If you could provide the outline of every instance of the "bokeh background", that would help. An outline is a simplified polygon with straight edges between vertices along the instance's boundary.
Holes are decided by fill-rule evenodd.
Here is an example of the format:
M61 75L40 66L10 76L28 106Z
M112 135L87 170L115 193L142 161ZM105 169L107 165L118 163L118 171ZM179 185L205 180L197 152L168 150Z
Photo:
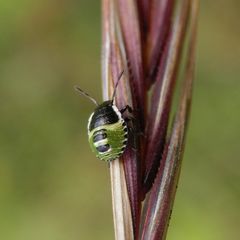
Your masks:
M95 159L88 146L86 128L88 116L93 111L93 105L85 99L78 96L73 90L73 85L78 84L96 98L101 100L100 65L100 48L101 40L100 17L100 1L50 0L35 1L31 0L0 0L0 187L0 239L9 240L44 240L113 239L113 230L108 167ZM240 37L239 16L240 4L239 0L202 0L199 26L197 70L191 119L181 177L168 236L168 240L238 240L240 233L240 156Z

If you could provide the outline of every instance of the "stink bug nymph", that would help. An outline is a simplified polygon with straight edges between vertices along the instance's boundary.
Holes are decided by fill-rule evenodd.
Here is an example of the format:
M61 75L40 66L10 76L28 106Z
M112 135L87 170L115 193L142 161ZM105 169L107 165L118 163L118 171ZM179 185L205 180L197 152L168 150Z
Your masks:
M92 97L86 93L77 86L74 87L79 93L89 99L97 106L94 111L90 116L88 122L88 138L91 149L100 160L108 162L116 159L120 157L123 153L126 148L128 140L128 128L126 122L123 117L123 112L127 110L131 113L131 109L128 105L120 111L114 103L114 100L118 84L123 74L123 71L119 77L113 91L112 99L104 102L100 104Z

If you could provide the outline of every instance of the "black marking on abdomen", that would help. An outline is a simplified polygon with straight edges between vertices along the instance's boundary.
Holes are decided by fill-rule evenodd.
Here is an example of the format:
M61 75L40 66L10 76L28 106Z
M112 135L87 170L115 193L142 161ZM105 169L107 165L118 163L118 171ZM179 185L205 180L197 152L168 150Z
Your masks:
M96 148L99 152L103 153L108 151L110 149L110 145L108 144L104 144L106 145L101 145Z
M106 130L104 129L97 131L94 133L93 141L94 143L107 138Z

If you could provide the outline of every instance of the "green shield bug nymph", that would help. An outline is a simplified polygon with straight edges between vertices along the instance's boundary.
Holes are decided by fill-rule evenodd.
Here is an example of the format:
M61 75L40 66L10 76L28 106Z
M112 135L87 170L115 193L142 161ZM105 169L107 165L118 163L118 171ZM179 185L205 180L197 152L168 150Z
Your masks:
M120 111L114 103L114 99L118 83L124 73L122 72L119 77L117 82L114 88L113 94L111 100L105 101L101 104L98 104L96 100L82 90L77 86L74 88L82 95L83 95L89 99L97 106L94 111L90 116L88 122L88 138L90 146L92 150L98 159L108 162L116 159L120 157L123 153L126 148L128 140L128 128L126 122L123 117L123 112L127 110L131 113L131 109L128 105Z

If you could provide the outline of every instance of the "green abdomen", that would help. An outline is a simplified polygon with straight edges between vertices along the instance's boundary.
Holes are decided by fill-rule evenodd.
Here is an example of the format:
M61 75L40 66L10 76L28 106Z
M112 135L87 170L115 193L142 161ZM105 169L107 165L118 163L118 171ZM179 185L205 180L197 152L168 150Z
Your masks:
M128 133L126 125L124 121L119 121L117 122L112 124L108 124L101 126L98 127L89 132L89 140L90 146L92 150L96 155L98 158L104 161L110 161L115 159L121 156L123 153L126 147L127 141L127 135Z

